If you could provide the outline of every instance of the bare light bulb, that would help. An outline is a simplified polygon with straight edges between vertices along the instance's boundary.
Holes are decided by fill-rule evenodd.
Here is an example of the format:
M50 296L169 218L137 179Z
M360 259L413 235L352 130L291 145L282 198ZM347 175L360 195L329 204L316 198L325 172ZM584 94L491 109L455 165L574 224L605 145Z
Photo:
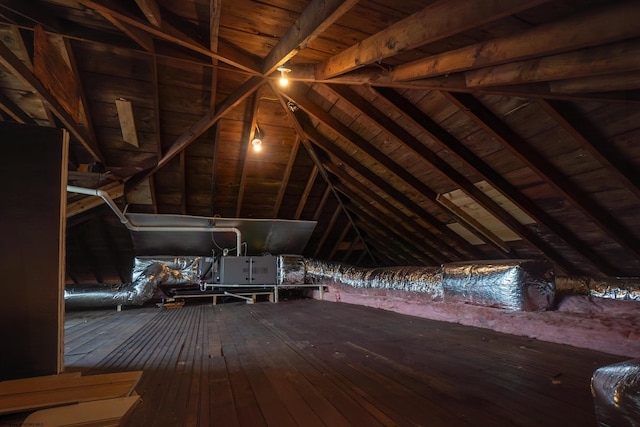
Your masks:
M288 65L284 64L277 68L278 71L280 71L281 75L279 82L281 86L286 87L288 84L288 80L287 76L290 71L291 73L291 69Z
M262 142L260 138L254 138L251 143L255 152L257 152L261 151L261 148Z

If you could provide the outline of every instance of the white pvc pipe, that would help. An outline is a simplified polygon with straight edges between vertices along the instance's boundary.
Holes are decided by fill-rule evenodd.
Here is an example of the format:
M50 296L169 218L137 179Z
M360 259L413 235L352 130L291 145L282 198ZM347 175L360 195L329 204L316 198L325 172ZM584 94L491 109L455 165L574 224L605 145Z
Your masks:
M207 227L167 226L138 226L131 223L111 198L108 193L103 190L67 185L67 192L77 193L82 194L101 197L110 208L118 217L125 227L131 231L140 232L209 232L213 233L228 232L232 232L236 234L236 255L240 257L241 251L241 231L236 227L216 227L215 225Z

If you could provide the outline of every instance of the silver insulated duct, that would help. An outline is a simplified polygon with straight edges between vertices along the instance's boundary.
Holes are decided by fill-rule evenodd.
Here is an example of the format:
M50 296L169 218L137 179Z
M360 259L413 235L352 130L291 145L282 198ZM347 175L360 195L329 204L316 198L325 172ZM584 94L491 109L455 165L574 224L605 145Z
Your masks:
M335 284L357 288L387 289L391 290L420 293L435 301L458 303L466 303L512 310L536 311L551 309L555 293L555 287L552 267L548 262L541 260L504 260L446 264L440 267L410 267L364 268L353 267L341 264L310 260L306 264L306 279L315 283Z
M184 285L198 283L198 267L200 263L200 257L135 257L131 283L113 285L109 284L81 285L66 286L64 291L65 307L70 308L80 308L103 307L123 305L142 305L153 297L159 285Z

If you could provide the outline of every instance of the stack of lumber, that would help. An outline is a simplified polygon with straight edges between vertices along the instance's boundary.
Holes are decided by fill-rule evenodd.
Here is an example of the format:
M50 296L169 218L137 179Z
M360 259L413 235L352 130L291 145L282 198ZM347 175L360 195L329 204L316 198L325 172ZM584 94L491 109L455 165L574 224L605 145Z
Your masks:
M32 412L23 419L22 425L44 425L48 427L61 426L118 426L141 400L134 390L142 375L142 371L125 372L83 376L78 372L4 381L0 382L0 415Z

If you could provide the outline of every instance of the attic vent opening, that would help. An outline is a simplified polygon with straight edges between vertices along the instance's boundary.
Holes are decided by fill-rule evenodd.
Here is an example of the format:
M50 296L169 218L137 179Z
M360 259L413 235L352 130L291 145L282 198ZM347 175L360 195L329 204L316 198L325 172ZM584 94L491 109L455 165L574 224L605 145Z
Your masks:
M487 230L503 242L507 242L521 240L521 237L515 233L497 218L489 212L468 195L462 190L458 189L447 193L443 193L439 195L439 199L445 208L449 205L465 214L464 216L471 218L482 227ZM474 184L478 188L517 220L524 225L534 224L536 221L515 205L486 181L481 181ZM459 222L454 222L446 225L451 229L473 245L481 245L485 243L484 241L474 234L464 225Z

